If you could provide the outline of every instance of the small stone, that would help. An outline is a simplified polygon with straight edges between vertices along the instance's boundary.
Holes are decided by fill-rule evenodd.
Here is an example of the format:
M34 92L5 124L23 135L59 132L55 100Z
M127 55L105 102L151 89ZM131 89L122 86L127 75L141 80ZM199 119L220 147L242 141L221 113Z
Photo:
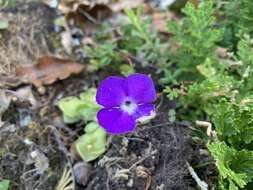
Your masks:
M165 185L163 184L159 185L158 185L155 190L165 190L164 187L165 189Z
M122 143L121 144L125 147L127 147L129 143L129 142L128 138L124 137L123 136Z
M128 183L127 184L128 187L133 187L133 183L134 185L133 180L134 179L129 179Z
M126 147L122 147L119 152L121 156L122 154L123 156L126 155L127 151L127 148Z
M136 173L137 177L147 178L149 174L148 173L148 169L143 166L137 166L136 169Z
M76 183L80 185L85 186L87 184L90 174L90 165L89 167L88 163L84 162L76 162L78 163L74 164L73 169Z
M44 95L46 92L46 88L43 86L39 87L37 88L39 89L37 89L40 95Z

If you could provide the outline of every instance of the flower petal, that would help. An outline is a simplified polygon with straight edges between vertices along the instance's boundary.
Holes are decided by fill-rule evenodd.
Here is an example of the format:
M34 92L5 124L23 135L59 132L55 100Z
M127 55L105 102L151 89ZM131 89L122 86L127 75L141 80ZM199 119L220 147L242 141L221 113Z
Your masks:
M138 120L139 118L149 116L154 116L155 114L155 106L152 104L141 104L140 106L139 104L136 113L135 111L134 118Z
M99 125L105 129L106 131L107 132L111 134L124 134L130 132L132 132L135 128L136 124L134 118L129 115L126 113L121 111L120 108L116 108L106 109L106 108L100 110L97 115Z
M124 88L125 84L125 80L123 77L119 77L113 76L114 77L109 77L103 80L100 84L97 91L96 98L97 103L107 108L118 106L122 103L123 100L126 95Z
M132 98L139 103L149 103L153 101L156 97L156 93L154 85L152 80L148 75L142 74L130 74L126 79L126 88L128 96Z

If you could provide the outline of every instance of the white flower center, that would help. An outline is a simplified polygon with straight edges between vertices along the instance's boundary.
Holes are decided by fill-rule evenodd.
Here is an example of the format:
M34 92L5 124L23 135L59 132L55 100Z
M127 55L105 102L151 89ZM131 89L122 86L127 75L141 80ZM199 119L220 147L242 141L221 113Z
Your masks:
M131 114L135 113L135 112L137 108L137 104L131 100L127 98L123 103L124 104L121 104L120 108L125 112L126 112L131 115Z

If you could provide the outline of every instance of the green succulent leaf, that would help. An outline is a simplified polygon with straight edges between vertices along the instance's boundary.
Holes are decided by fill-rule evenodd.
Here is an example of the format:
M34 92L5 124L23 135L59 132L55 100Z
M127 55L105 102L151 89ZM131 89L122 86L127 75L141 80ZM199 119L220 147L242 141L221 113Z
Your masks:
M7 29L9 26L9 22L4 20L0 20L0 30Z
M73 118L77 118L80 117L80 110L81 108L86 106L87 105L83 102L77 97L71 96L72 97L67 97L60 100L59 105L59 107L67 117Z
M87 124L85 128L85 132L88 134L90 134L91 132L91 134L99 128L98 124L95 122L91 122Z
M96 89L94 88L90 88L85 92L81 93L79 98L77 97L72 96L61 99L59 103L59 107L63 114L64 121L67 123L72 123L76 122L80 120L91 121L96 121L96 115L100 107L96 102L95 98L96 94Z
M176 70L178 76L174 76L179 80L195 80L197 76L197 66L205 62L206 58L215 59L215 48L217 47L216 43L222 39L223 29L214 27L216 18L213 16L214 10L212 1L202 1L197 8L193 4L188 2L182 11L186 15L182 20L182 24L180 25L173 21L168 23L168 30L174 35L173 39L175 43L179 44L180 48L178 48L175 54L170 58L179 65Z
M99 125L95 122L92 122L87 125L85 130L86 132L84 135L80 136L76 142L75 141L75 146L77 151L83 160L87 162L94 160L104 153L106 150L106 134L105 130L98 126Z
M9 189L9 185L10 181L5 179L1 181L0 182L0 190L8 190Z

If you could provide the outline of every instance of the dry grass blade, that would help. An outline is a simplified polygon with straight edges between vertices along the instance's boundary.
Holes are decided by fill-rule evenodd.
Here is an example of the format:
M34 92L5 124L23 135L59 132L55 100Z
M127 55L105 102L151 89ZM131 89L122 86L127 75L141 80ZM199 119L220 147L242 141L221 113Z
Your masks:
M58 183L57 188L56 186L55 190L75 190L75 183L73 173L71 167L70 169L68 165L67 165L64 170L61 178L59 182Z

